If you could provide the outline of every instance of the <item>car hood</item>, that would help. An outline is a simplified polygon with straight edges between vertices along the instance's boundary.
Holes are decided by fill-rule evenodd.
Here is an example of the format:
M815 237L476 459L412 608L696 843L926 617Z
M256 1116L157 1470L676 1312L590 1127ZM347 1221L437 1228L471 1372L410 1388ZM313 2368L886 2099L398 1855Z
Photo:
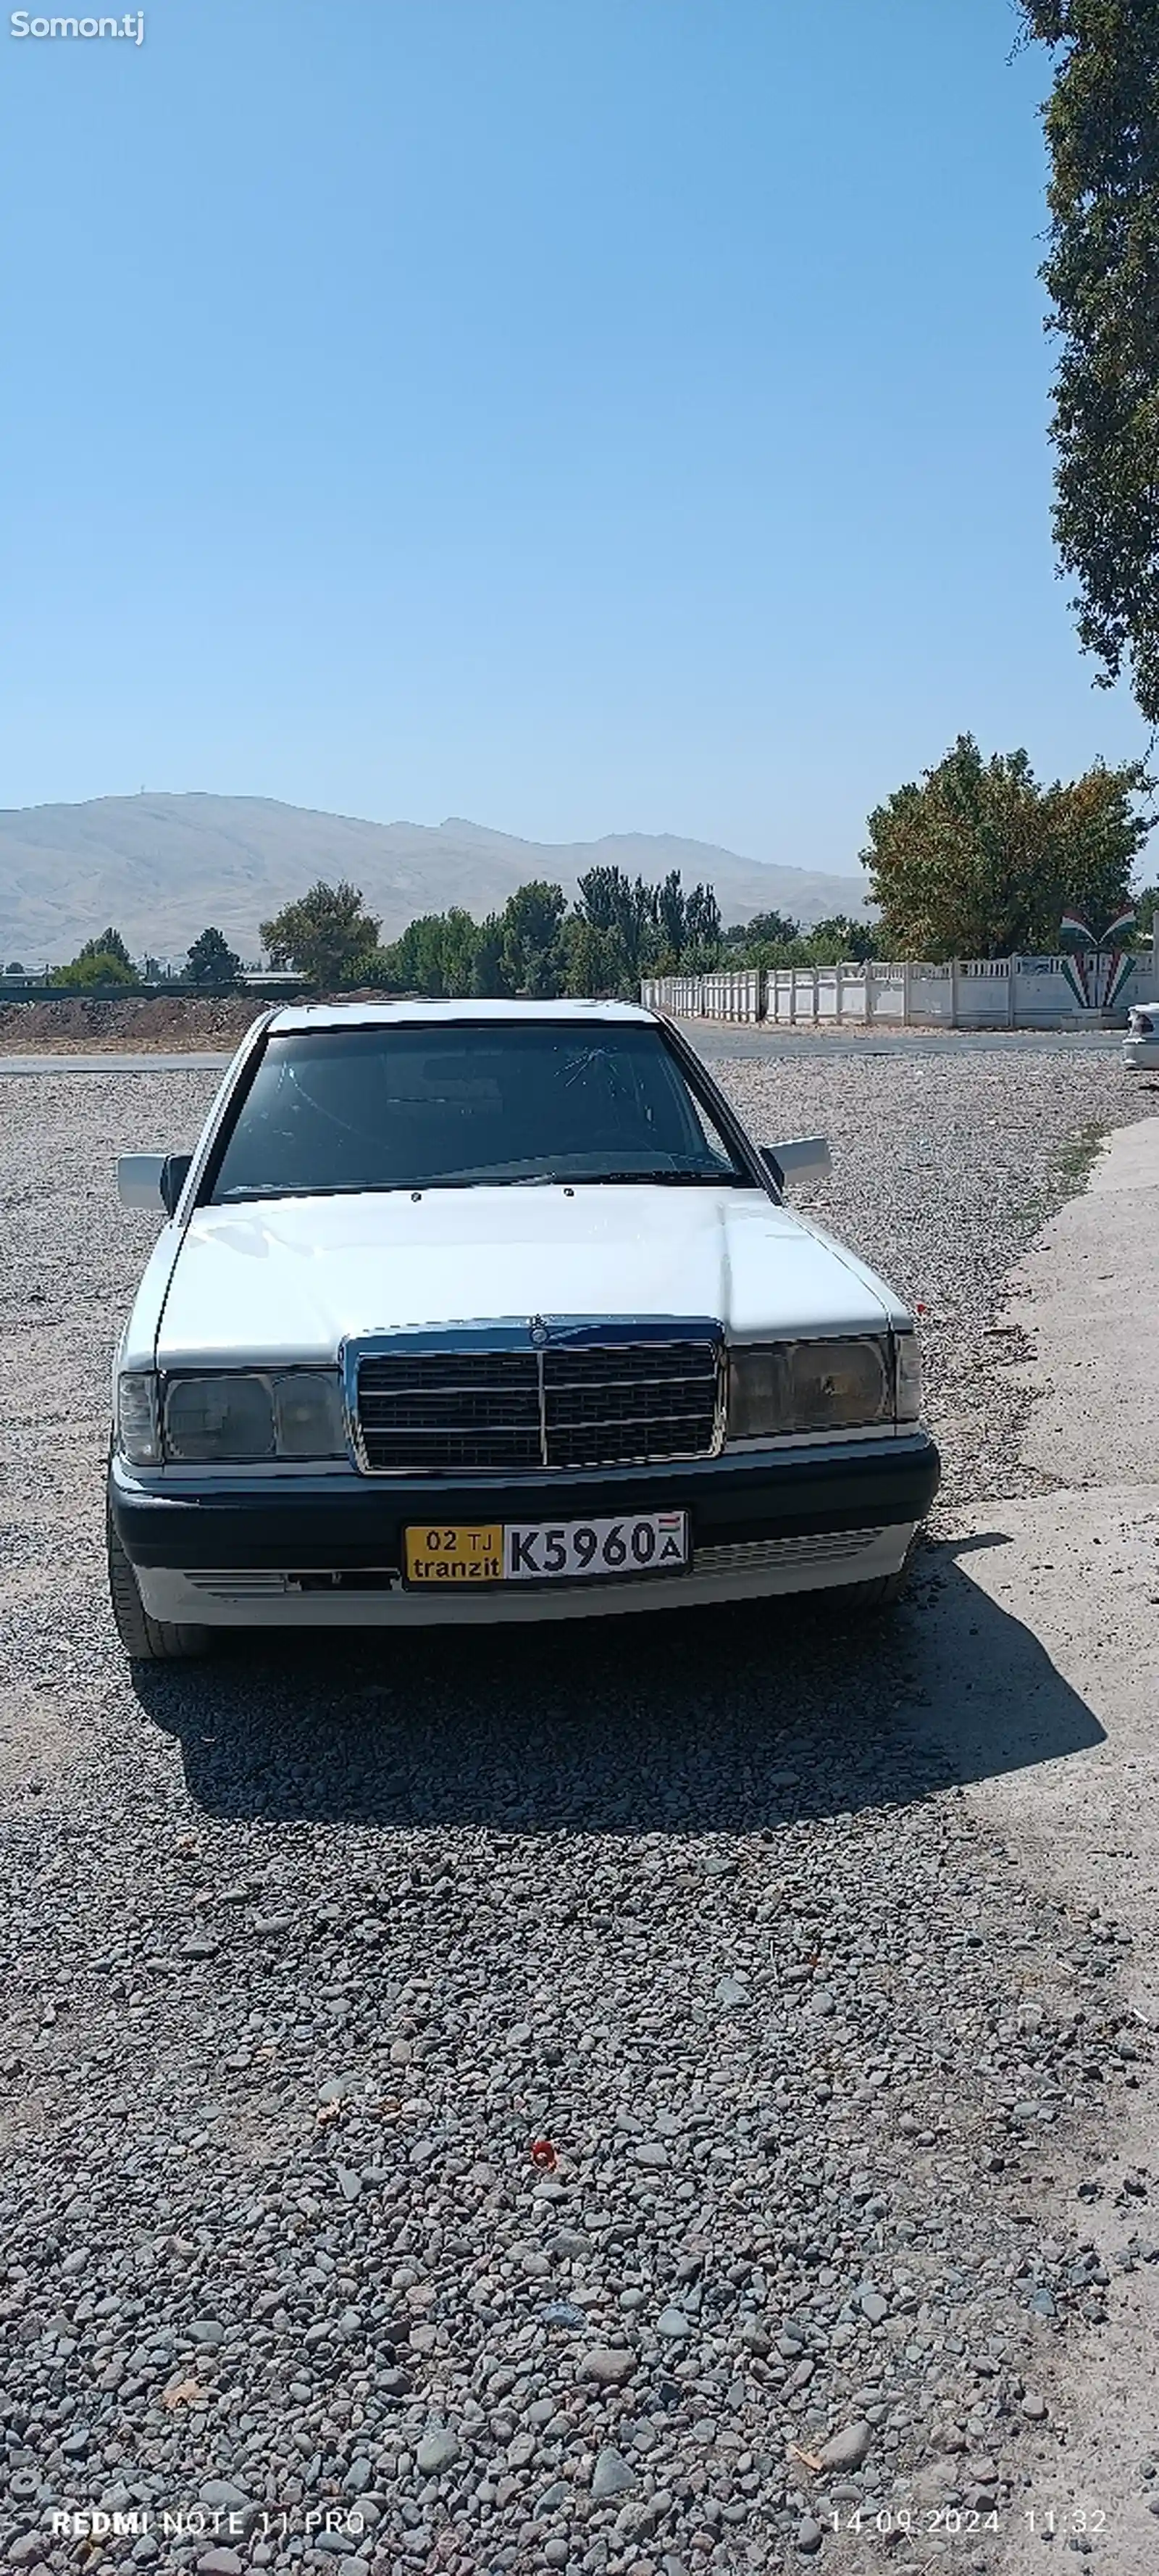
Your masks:
M569 1194L559 1187L487 1188L291 1200L197 1210L180 1243L156 1327L157 1361L170 1368L204 1359L328 1362L346 1337L470 1321L531 1317L678 1316L719 1318L730 1337L876 1330L909 1317L890 1291L848 1252L817 1228L756 1190L579 1185Z

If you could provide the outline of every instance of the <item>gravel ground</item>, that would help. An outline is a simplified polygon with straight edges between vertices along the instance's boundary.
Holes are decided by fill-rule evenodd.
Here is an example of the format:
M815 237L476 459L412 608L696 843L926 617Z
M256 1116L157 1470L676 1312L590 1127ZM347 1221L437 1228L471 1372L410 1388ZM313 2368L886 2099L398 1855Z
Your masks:
M1027 2440L1049 2438L1049 2358L1063 2334L1096 2336L1109 2284L1072 2194L1137 2066L1116 1926L1051 1906L972 1821L954 1784L953 1708L937 1758L907 1727L916 1628L935 1613L928 1583L894 1623L849 1627L825 1605L578 1630L257 1652L130 1680L105 1613L98 1538L109 1346L153 1231L114 1205L114 1152L190 1142L213 1084L195 1073L42 1080L1 1095L8 1218L0 1258L8 1444L0 1742L6 1864L0 1884L0 2412L8 2461L0 2540L14 2566L281 2566L682 2576L798 2565L993 2568L1027 2491ZM932 1399L955 1493L1007 1490L1014 1397L995 1305L1003 1276L1082 1157L1085 1132L1148 1107L1115 1065L992 1053L961 1060L736 1064L725 1078L762 1137L828 1128L837 1170L812 1206L927 1307ZM1122 2262L1155 2256L1132 2215L1147 2179L1123 2178ZM54 2532L60 2513L97 2514L94 2536Z

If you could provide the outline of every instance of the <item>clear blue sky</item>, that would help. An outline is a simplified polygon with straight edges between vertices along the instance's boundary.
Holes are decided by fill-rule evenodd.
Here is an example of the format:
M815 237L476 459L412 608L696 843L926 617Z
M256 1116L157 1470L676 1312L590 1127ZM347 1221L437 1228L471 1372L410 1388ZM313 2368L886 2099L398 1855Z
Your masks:
M1092 691L1051 560L1042 258L1041 52L1010 59L1016 19L1000 0L146 0L144 42L14 39L0 13L4 403L0 805L160 788L259 793L385 820L460 815L539 838L673 829L784 862L854 868L869 807L969 727L988 749L1023 744L1046 775L1144 748L1129 700Z

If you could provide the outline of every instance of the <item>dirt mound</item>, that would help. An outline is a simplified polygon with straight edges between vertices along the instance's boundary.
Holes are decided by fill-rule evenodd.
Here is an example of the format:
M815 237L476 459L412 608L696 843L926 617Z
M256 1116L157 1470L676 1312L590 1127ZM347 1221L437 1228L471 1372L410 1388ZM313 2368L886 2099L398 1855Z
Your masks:
M236 1046L251 1023L270 1006L263 1000L241 993L204 998L184 995L96 1000L78 996L0 1005L0 1053L70 1052L195 1051L223 1052Z

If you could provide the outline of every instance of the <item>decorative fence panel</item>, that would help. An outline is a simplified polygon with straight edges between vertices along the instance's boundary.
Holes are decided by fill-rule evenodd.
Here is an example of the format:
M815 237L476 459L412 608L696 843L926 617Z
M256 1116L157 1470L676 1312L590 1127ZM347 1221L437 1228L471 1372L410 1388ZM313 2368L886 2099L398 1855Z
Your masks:
M738 970L702 976L675 976L645 980L640 989L644 1005L678 1018L775 1023L778 1027L887 1024L933 1028L1073 1028L1123 1022L1130 1003L1159 1000L1159 941L1154 948L1136 953L1112 1013L1083 1008L1062 956L972 960L847 963L811 969Z

